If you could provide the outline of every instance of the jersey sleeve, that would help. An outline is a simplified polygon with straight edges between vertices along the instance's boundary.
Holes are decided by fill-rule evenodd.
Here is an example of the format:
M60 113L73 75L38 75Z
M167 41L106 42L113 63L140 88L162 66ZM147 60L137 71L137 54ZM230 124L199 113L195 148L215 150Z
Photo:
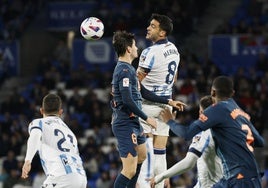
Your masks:
M201 157L201 156L203 152L208 146L211 141L211 136L210 138L209 134L206 134L206 131L201 131L203 132L199 133L193 137L192 142L189 148L189 152L191 152L195 154L196 156Z
M152 52L151 47L144 49L141 55L140 54L139 63L139 67L141 67L145 69L149 72L152 68L154 63L154 54Z
M140 117L144 120L146 120L148 117L136 104L133 98L131 88L132 88L131 85L137 83L132 83L131 80L133 80L129 77L133 76L125 69L121 72L120 76L119 87L120 92L122 96L122 100L124 105L128 107L133 113Z
M142 85L144 84L141 84L141 93L143 98L150 101L164 104L168 104L168 100L165 98L159 96L155 94L155 93L148 90Z
M188 126L186 125L182 125L178 123L173 120L170 120L166 123L170 126L170 128L176 135L184 138L187 140L189 140L193 138L196 134L200 132L219 125L218 119L217 121L217 116L222 115L217 106L216 104L215 106L211 106L207 108L204 112L205 113L200 114L199 118L200 119L196 120Z
M263 147L264 145L264 139L259 133L250 121L249 124L249 125L254 138L254 147Z
M167 170L161 173L156 176L155 177L155 182L156 184L163 180L167 178L173 177L173 176L181 174L185 172L186 172L194 167L198 158L197 156L190 152L187 152L186 157L177 163Z
M36 126L37 121L34 121L30 123L29 128L29 133L30 135L27 142L27 149L25 159L26 162L27 160L31 162L34 156L40 147L41 145L41 141L42 131L40 127L39 122ZM40 121L41 123L41 120Z
M42 123L41 119L36 119L34 120L29 124L28 129L29 135L33 129L39 129L42 133L42 130L43 126L42 128Z
M178 136L184 138L186 140L190 140L198 133L202 131L202 129L198 126L197 121L194 122L188 126L187 125L183 125L173 120L170 120L166 123L170 126L170 130Z

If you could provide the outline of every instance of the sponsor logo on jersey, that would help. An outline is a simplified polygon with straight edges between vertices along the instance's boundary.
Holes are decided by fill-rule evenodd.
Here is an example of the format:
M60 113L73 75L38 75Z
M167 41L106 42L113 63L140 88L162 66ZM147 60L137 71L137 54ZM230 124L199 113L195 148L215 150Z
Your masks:
M139 60L140 62L144 62L146 58L146 56L142 55Z
M129 78L124 78L123 81L123 87L129 87Z

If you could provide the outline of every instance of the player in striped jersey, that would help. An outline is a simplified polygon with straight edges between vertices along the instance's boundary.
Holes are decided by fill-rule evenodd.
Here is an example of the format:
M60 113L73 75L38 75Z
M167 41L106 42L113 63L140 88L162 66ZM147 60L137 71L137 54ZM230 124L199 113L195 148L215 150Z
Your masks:
M37 151L40 157L42 166L47 178L44 182L42 188L86 188L87 184L87 180L81 159L79 154L78 145L76 137L69 127L64 123L60 117L63 114L61 98L55 94L49 94L44 97L40 111L43 116L43 118L34 119L29 125L28 129L30 135L27 142L27 150L24 164L22 168L22 178L27 178L31 169L31 162Z
M234 93L232 80L228 77L224 76L220 76L215 78L212 84L211 91L211 95L215 101L215 104L209 107L200 115L198 120L196 120L188 126L185 126L175 122L172 118L170 110L166 109L161 112L160 116L164 122L167 122L173 132L187 140L191 139L195 135L210 128L215 142L216 150L217 155L221 158L224 173L222 179L212 187L215 188L240 188L244 187L249 188L261 188L261 177L258 165L254 155L254 147L264 147L264 140L260 135L250 120L250 116L239 107L233 99L232 97Z
M140 82L146 89L167 100L172 100L172 90L174 82L177 77L177 72L180 59L180 55L175 45L167 39L173 29L173 24L171 19L164 15L156 14L152 14L149 25L147 29L146 39L152 41L153 45L143 50L139 59L139 65L137 70L137 74ZM156 130L151 128L146 122L141 120L142 125L147 138L146 143L148 152L147 157L142 166L138 181L139 186L142 188L146 188L150 187L150 183L146 181L147 178L151 178L155 175L167 170L166 155L166 146L169 134L169 126L167 125L159 119L158 119L158 126ZM150 116L158 118L160 112L164 108L169 105L150 101L145 99L144 98L142 106L143 111ZM164 187L164 182L162 182L156 186L162 188Z
M210 129L199 133L195 135L190 146L185 158L180 161L166 171L158 175L151 179L151 186L154 187L158 183L164 179L167 178L184 173L194 167L197 162L198 180L194 188L210 188L221 179L223 174L221 162L220 158L216 154L215 145ZM208 107L213 104L212 96L206 96L201 98L200 103L200 108L199 113L202 114L204 110Z

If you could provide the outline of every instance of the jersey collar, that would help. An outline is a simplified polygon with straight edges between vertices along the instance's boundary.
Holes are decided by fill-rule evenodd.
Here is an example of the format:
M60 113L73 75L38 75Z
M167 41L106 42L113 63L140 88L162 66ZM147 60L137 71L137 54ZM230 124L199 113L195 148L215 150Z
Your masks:
M161 40L160 40L154 43L155 44L164 44L168 42L168 39L166 38Z

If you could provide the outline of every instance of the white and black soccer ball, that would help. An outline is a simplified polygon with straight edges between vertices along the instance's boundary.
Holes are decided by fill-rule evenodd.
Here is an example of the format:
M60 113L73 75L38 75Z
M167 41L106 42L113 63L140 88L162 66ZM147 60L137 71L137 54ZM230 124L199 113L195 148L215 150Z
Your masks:
M104 25L102 21L98 18L94 17L89 17L84 20L83 21L80 26L80 32L83 37L87 40L97 40L101 38L103 36L104 32Z

